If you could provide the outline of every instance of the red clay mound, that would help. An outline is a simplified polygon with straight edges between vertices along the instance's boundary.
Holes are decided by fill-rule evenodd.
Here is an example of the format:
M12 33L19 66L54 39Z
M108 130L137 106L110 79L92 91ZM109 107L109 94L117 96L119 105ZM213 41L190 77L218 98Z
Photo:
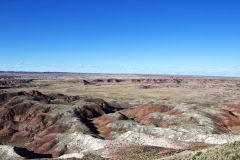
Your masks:
M229 110L233 112L240 113L240 104L230 104L223 107L223 108L227 110Z
M240 118L238 114L239 110L238 111L238 106L232 105L228 106L224 106L222 109L221 108L217 114L213 115L210 116L214 123L215 124L217 133L222 133L220 132L227 133L232 131L230 130L234 130L235 127L239 127L240 125Z
M74 132L79 132L87 134L91 134L93 130L87 118L92 118L100 116L106 113L110 113L114 111L114 108L110 106L104 101L100 99L93 99L81 98L77 96L67 96L59 94L53 95L45 95L37 91L32 91L28 92L6 93L0 94L0 144L12 145L13 146L25 148L36 153L45 154L50 154L57 157L67 152L66 146L59 143L59 135L63 134L70 129ZM84 118L77 121L74 119L82 117ZM77 128L83 129L81 131Z
M101 115L103 116L99 117L93 119L93 123L97 126L98 126L99 129L103 137L108 138L106 139L110 139L112 138L111 135L112 129L107 127L107 124L118 121L123 120L127 120L128 118L126 116L119 112L116 112L116 113Z
M173 107L162 105L146 105L142 106L139 106L125 110L124 112L123 110L124 115L125 115L130 118L141 118L145 116L150 114L151 113L157 112L164 113L169 111L173 109Z
M158 126L164 126L166 125L165 122L160 122L158 119L157 121L150 116L150 114L155 113L163 113L167 115L178 115L182 113L174 109L175 108L171 106L161 105L142 105L144 106L140 106L132 108L122 111L122 113L128 117L128 118L133 119L140 123L144 125L153 124L158 124Z

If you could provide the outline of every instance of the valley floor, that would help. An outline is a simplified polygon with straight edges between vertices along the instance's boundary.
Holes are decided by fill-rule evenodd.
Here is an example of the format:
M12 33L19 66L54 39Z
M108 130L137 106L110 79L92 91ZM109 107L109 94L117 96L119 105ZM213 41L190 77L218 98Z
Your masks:
M4 159L25 159L30 155L34 158L47 158L52 157L62 159L72 158L95 159L200 159L238 159L240 135L240 79L236 78L216 77L194 77L172 76L142 75L114 75L92 74L48 73L17 73L5 72L0 74L0 152Z

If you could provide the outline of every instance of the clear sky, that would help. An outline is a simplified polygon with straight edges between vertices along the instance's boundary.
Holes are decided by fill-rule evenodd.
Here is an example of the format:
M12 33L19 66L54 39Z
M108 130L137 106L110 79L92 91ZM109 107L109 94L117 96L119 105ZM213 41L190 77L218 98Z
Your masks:
M0 70L23 71L101 72L106 73L140 73L163 74L206 75L235 76L240 76L240 0L0 0Z

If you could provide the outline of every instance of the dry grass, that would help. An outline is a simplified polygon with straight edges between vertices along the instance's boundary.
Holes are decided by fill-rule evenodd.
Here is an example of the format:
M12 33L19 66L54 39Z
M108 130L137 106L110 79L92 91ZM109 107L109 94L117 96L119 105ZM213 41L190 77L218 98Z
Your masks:
M172 104L186 103L189 104L195 104L199 106L207 106L223 104L228 103L240 103L240 90L232 84L232 85L215 84L210 81L207 87L201 86L197 86L196 84L192 83L185 85L179 85L179 86L168 84L153 84L150 88L146 89L142 89L139 84L130 83L108 84L90 85L86 85L86 86L79 82L75 82L67 80L52 79L50 80L43 80L33 80L37 87L26 88L12 89L8 89L9 91L24 90L30 90L35 89L40 91L44 93L61 93L69 95L74 95L87 96L101 98L107 101L116 101L120 103L124 103L133 105L153 103Z

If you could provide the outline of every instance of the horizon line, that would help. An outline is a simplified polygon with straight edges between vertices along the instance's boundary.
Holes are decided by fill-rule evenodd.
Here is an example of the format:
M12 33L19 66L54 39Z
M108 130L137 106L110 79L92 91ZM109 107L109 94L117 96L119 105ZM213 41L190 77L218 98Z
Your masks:
M184 77L198 77L217 78L240 78L240 76L230 76L212 75L195 75L177 74L162 74L144 73L107 73L101 72L97 73L91 72L70 72L52 71L10 71L12 70L6 71L0 70L0 73L22 73L29 74L33 73L44 74L56 74L60 73L65 74L90 74L107 75L131 75L154 76L167 76Z

